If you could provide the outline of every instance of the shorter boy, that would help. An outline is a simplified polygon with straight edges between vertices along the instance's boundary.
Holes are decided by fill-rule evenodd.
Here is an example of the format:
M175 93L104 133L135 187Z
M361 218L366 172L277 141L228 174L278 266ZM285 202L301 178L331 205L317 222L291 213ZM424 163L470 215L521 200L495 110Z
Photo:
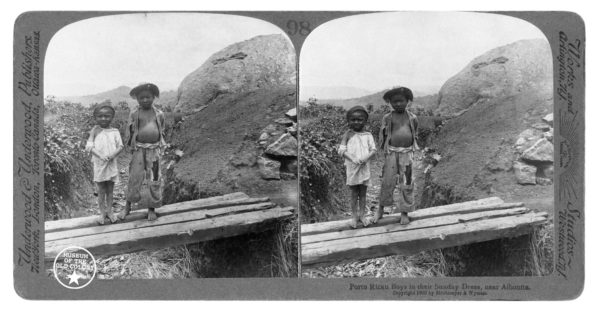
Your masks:
M379 136L379 147L383 150L385 157L382 178L379 207L372 222L377 223L379 219L383 217L384 207L393 205L393 194L395 189L398 184L401 194L396 208L401 214L400 223L404 225L409 223L408 212L414 211L414 187L412 171L412 165L414 153L418 149L417 138L418 121L416 116L407 110L408 105L413 99L412 91L404 86L387 91L382 97L394 110L383 117Z
M130 147L132 154L129 170L129 179L124 212L119 214L119 219L124 219L131 210L131 204L142 200L142 186L146 183L148 190L148 200L146 200L148 207L148 220L155 220L157 216L154 209L162 205L162 183L160 162L162 150L167 146L164 137L164 129L165 119L164 114L153 105L155 97L159 97L159 90L157 86L150 83L146 83L133 88L130 93L131 97L136 99L139 105L136 110L130 113L126 131L126 145Z

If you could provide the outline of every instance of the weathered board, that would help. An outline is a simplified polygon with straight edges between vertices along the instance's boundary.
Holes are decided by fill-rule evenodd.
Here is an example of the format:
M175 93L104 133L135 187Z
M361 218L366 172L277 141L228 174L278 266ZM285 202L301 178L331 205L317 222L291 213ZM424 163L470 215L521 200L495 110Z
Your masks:
M66 247L75 246L86 248L95 256L105 256L211 240L268 230L276 223L293 215L293 207L278 207L267 198L251 198L241 192L228 195L178 203L164 206L156 210L159 217L153 221L146 221L146 212L138 211L132 212L126 220L112 224L99 226L95 221L97 216L46 222L46 229L51 228L45 235L45 260L50 261Z
M546 222L548 217L547 212L533 212L524 207L522 203L504 203L500 198L489 198L480 200L418 210L409 214L412 222L407 225L399 225L400 214L387 215L376 224L365 228L350 229L348 220L301 225L302 263L306 267L326 265L348 260L355 260L392 255L410 255L421 251L462 245L502 238L524 235L530 232L533 228Z

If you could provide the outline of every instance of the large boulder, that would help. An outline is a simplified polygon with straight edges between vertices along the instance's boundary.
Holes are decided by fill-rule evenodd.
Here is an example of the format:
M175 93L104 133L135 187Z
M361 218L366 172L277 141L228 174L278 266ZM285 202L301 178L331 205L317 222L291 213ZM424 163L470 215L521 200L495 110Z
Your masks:
M515 95L522 91L527 89L552 90L553 81L552 74L552 58L549 43L544 39L535 39L533 40L523 40L493 49L471 61L464 69L445 83L439 93L439 104L435 112L445 116L455 116L462 113L479 101L497 97Z
M175 110L190 111L208 104L220 95L245 92L258 89L283 85L295 85L296 67L295 52L289 40L282 35L265 35L255 37L245 41L233 44L214 54L197 69L185 77L178 88Z

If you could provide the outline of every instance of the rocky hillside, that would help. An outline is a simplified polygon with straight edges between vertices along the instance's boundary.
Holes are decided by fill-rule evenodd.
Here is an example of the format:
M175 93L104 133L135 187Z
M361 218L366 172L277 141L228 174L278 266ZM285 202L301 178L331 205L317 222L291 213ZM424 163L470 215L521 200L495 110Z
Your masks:
M169 182L166 188L166 200L172 202L187 200L239 191L243 191L252 196L270 196L276 202L290 205L297 202L296 168L297 143L295 139L295 122L285 114L294 108L296 95L295 86L289 85L277 88L266 88L235 94L222 95L213 100L210 105L201 111L193 113L185 117L174 130L169 143L182 154L169 167L167 174Z
M551 168L553 159L552 130L553 97L552 90L552 59L548 43L542 40L525 40L494 49L476 58L464 69L445 83L441 89L439 111L456 117L447 120L428 148L439 156L426 178L424 197L430 202L446 202L462 198L478 198L493 195L499 196L508 201L521 201L533 207L552 212L553 202L552 172Z
M266 35L254 37L248 40L231 45L212 55L197 69L184 78L178 89L176 104L176 110L189 111L208 105L220 96L245 92L284 85L295 85L296 69L296 61L295 52L289 40L282 35Z
M446 82L442 87L439 93L439 104L436 111L442 115L457 115L466 110L478 102L500 97L505 97L518 95L525 91L537 90L544 92L552 90L552 63L550 47L546 40L541 39L523 40L493 49L474 59L461 71Z

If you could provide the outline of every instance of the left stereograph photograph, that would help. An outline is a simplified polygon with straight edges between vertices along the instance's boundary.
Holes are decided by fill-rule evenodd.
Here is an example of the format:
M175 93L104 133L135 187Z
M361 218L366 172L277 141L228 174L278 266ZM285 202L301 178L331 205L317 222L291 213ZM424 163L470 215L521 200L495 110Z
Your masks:
M95 259L94 279L156 279L222 277L298 277L296 55L292 43L281 29L263 20L233 15L194 13L153 13L100 16L66 25L52 37L45 56L44 73L44 162L45 258L48 276L57 275L72 288L86 273L68 265L56 269L56 259L76 259L84 250Z

